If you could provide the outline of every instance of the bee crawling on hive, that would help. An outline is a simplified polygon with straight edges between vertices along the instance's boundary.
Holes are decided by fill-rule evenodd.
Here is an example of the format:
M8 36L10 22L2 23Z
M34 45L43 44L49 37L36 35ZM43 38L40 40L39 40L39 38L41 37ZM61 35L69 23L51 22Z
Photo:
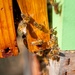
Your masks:
M51 43L50 48L51 50L49 54L48 53L48 58L49 56L52 60L56 60L59 61L60 57L59 56L60 52L58 51L60 50L58 46L58 42L57 35L56 26L54 29L50 29L51 34L50 35L50 45Z
M24 15L22 12L21 16L24 22L28 24L31 20L31 17L28 15Z
M56 0L50 0L50 4L54 7L54 10L56 14L60 13L59 8L58 10L59 4L60 2L57 3Z
M36 23L34 20L33 25L40 30L44 29L43 28L42 25L37 23L37 21Z
M28 23L26 24L30 23L40 30L44 29L43 28L42 25L37 23L30 15L25 15L22 13L21 15L25 23Z

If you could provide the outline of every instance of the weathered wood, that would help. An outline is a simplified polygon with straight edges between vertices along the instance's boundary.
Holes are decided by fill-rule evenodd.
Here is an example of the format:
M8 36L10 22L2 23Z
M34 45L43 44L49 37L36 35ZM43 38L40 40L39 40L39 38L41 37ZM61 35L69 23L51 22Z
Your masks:
M18 54L18 51L16 41L16 37L15 30L13 17L12 4L12 0L0 0L0 53L1 55L0 56L1 58L9 56L16 55ZM6 52L5 49L7 49L7 48L11 49Z
M51 60L50 61L50 75L75 75L75 59L74 61L75 57L75 52L71 53L73 52L67 51L61 52L64 54L61 54L60 59L60 61L59 62Z
M28 15L32 17L33 20L37 22L37 23L42 25L43 26L43 30L40 30L33 25L34 24L29 24L27 27L27 39L28 47L31 53L32 52L37 51L41 49L41 50L45 50L48 45L47 44L47 43L50 39L50 35L48 23L47 8L47 0L17 0L18 3L20 7L21 11L24 15ZM31 44L33 42L38 40L43 40L44 44L43 42L42 48L41 46L40 48L36 46Z

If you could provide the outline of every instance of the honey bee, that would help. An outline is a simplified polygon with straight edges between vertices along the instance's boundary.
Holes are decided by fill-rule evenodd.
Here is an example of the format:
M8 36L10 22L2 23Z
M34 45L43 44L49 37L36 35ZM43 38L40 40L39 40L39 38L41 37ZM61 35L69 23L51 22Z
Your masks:
M57 49L53 50L52 49L52 54L57 55L59 55L59 50L55 50Z
M25 15L22 13L21 12L21 16L24 22L28 24L30 22L31 18L29 15Z
M49 59L46 57L45 58L44 56L43 61L47 66L49 63Z
M50 58L54 55L53 54L49 52L47 55L47 58L50 59L52 59Z
M49 69L48 68L44 68L42 71L42 75L49 75Z
M51 57L52 60L56 60L59 61L60 59L60 57L59 56L55 56L55 55Z
M59 3L56 3L54 6L55 13L58 14L59 12L59 11L58 7Z
M37 55L41 57L43 56L43 50L38 50L40 51L36 52L36 56Z
M22 12L21 16L24 22L28 24L28 23L32 23L33 21L33 25L37 28L41 30L43 29L41 28L43 28L41 24L39 24L29 15L24 15Z
M47 65L49 64L49 57L48 59L47 55L49 51L50 50L38 50L40 51L36 52L36 55L40 57L41 63L45 63L43 64Z
M41 30L43 29L41 28L43 28L41 24L38 24L38 23L34 21L33 24L35 27Z
M37 45L35 46L39 45L42 45L43 44L43 40L37 40L30 43L33 45Z
M59 3L56 3L56 0L50 0L50 3L54 8L55 13L58 14L59 12L58 7Z
M54 0L50 0L50 4L54 6L55 3Z

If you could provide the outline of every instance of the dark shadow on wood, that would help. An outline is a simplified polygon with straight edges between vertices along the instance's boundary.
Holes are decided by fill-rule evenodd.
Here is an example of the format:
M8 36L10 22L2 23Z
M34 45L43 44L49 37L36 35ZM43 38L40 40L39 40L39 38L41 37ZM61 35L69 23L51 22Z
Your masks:
M29 32L32 38L37 39L38 38L35 32L31 26L32 25L27 25L27 29Z

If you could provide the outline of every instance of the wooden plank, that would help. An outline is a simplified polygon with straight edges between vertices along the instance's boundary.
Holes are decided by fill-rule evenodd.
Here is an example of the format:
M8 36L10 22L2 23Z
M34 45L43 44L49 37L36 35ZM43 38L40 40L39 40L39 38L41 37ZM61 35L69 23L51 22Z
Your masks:
M9 47L11 45L9 35L7 24L6 17L5 13L6 15L4 7L3 0L1 0L0 3L0 15L1 23L1 27L3 35L3 36L5 43L5 48Z
M7 22L9 30L9 34L12 46L11 47L14 54L15 55L17 55L18 51L17 47L15 47L16 45L16 35L15 30L13 17L13 13L12 0L5 0L4 4L6 13L7 14L9 15L6 15ZM7 1L7 5L6 3ZM10 20L9 18L10 16Z
M4 35L2 35L1 24L1 18L0 21L0 57L4 57L2 55L2 51L4 47L5 49L5 44L2 36Z
M2 36L3 36L1 26L1 18L0 20L0 49L6 48L5 47L5 45L4 40Z
M13 14L11 12L12 8L11 10L12 5L12 3L10 7L9 2L10 1L6 0L4 2L4 6L6 15L7 25L8 27L10 40L12 45L14 45L15 39L15 34L14 30L13 21L11 15ZM9 18L10 16L10 20ZM12 12L13 12L13 11L12 10Z
M7 56L17 55L18 54L18 50L16 40L16 36L14 24L13 16L13 12L12 9L13 11L12 6L12 0L0 0L0 36L1 34L0 39L0 58L9 57Z
M30 0L32 1L28 0L17 0L18 3L20 7L21 11L24 15L28 15L32 17L33 20L37 22L37 23L42 25L43 26L43 30L40 30L37 28L31 23L28 25L27 26L27 39L28 47L31 53L32 52L37 51L41 49L41 50L45 50L48 45L47 46L47 41L48 43L50 39L50 35L48 23L47 8L47 0ZM31 44L31 43L35 41L39 41L37 40L43 40L44 42L41 48L39 49L40 48Z

